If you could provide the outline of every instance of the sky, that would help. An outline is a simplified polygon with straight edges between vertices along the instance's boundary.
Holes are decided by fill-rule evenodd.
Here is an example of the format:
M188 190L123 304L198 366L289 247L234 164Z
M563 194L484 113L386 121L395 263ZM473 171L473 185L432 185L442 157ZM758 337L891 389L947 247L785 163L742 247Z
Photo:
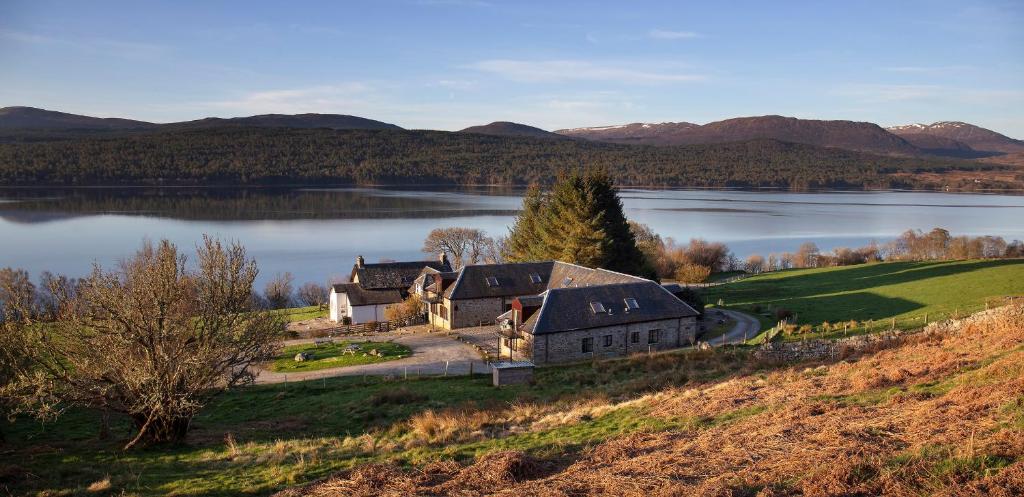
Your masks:
M95 1L0 0L0 106L22 105L106 117L124 117L159 122L272 113L342 113L382 120L408 128L453 130L503 119L553 129L641 122L687 121L701 124L732 117L777 114L802 118L871 121L884 126L948 120L965 121L1024 139L1024 1L727 1L606 2L461 0L293 1Z

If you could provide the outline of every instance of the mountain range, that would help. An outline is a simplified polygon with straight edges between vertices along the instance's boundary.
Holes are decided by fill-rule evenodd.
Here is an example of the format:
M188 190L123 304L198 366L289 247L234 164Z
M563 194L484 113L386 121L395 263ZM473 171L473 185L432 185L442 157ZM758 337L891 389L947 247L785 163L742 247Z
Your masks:
M773 115L729 119L701 125L686 122L672 123L636 123L624 125L566 129L554 131L559 134L596 141L657 145L661 146L735 142L756 139L772 139L789 142L891 155L977 158L1024 151L1024 141L1012 139L996 132L962 122L942 122L929 125L918 124L885 128L873 123L838 120L819 120L801 119Z
M564 129L552 132L524 124L502 121L466 128L457 132L495 136L559 139L569 138L619 144L665 146L712 144L768 139L801 144L894 156L982 159L991 157L993 162L1008 163L998 156L1024 154L1024 142L965 122L946 121L929 124L914 124L884 128L874 123L842 120L816 120L771 115L728 119L701 125L687 122L643 123ZM211 118L162 124L121 118L99 118L27 107L0 107L0 139L10 140L47 132L73 136L77 133L146 132L234 127L354 130L402 130L397 125L356 116L333 114L270 114L230 118Z
M213 117L196 120L162 124L119 118L100 118L66 113L29 107L0 107L0 129L67 131L81 130L86 131L142 131L196 129L230 127L257 127L355 129L387 129L398 130L403 128L396 125L356 116L333 114L317 114L313 113L292 115L280 114L269 114L230 118L219 118Z

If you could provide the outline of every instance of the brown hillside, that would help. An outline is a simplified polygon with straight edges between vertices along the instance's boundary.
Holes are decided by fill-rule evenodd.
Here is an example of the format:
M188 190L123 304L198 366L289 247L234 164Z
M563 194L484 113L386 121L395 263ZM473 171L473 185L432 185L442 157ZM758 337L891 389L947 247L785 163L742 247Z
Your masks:
M682 428L641 430L556 459L541 460L516 451L491 452L467 467L444 461L407 471L391 465L365 465L312 485L280 493L289 496L367 495L648 496L693 495L727 496L854 495L1012 496L1024 494L1024 306L996 309L899 339L894 347L855 355L838 362L766 370L692 388L671 388L601 410L607 413L627 406L662 420L695 420ZM653 365L682 355L649 357Z

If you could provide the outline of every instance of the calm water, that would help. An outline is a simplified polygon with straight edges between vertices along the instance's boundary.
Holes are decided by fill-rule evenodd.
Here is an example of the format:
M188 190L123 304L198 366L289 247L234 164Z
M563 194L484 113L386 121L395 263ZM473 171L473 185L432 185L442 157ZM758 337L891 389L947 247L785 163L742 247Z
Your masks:
M277 272L291 271L299 284L306 281L325 282L346 277L357 254L371 261L383 259L409 260L429 257L420 251L424 237L433 227L460 226L479 228L494 236L505 234L520 201L520 191L481 189L415 191L391 189L256 189L234 190L140 188L52 190L0 189L0 265L26 268L36 277L43 269L78 277L87 273L94 261L106 266L135 251L142 239L169 239L190 250L204 233L241 241L258 262L264 279ZM1024 239L1024 196L894 192L851 193L847 192L801 193L688 190L622 190L621 195L630 218L650 225L660 235L684 241L694 236L727 243L738 256L795 250L805 240L815 241L824 251L839 246L860 246L874 239L885 242L908 228L928 230L939 225L956 234L1004 236L1007 240Z

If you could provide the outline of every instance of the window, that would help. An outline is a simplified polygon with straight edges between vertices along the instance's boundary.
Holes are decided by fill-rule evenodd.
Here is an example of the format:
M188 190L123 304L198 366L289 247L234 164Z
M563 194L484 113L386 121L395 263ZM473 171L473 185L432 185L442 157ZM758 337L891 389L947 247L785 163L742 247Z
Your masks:
M604 335L603 340L603 346L606 347L611 347L613 344L613 336L611 335Z
M591 301L590 306L592 310L595 314L605 313L606 312L606 308L604 306L601 302L592 302Z
M542 279L540 275L536 273L532 273L531 275L530 273L530 279L532 283L537 284L541 283Z
M499 283L496 277L492 276L489 276L485 279L487 286L492 287L496 287L500 284Z
M636 331L635 331L631 333L631 343L635 343L633 344L639 343L640 339L640 332Z
M448 314L448 310L446 306L442 304L439 304L439 314L441 318L445 320L449 320Z
M574 278L568 277L563 280L562 285L564 287L569 287L572 283Z
M648 343L652 344L657 343L660 339L660 335L661 329L653 329L648 331Z
M593 352L593 337L582 338L582 353L589 353Z
M627 311L630 310L634 310L639 308L638 302L633 298L625 298L624 300L626 307Z

